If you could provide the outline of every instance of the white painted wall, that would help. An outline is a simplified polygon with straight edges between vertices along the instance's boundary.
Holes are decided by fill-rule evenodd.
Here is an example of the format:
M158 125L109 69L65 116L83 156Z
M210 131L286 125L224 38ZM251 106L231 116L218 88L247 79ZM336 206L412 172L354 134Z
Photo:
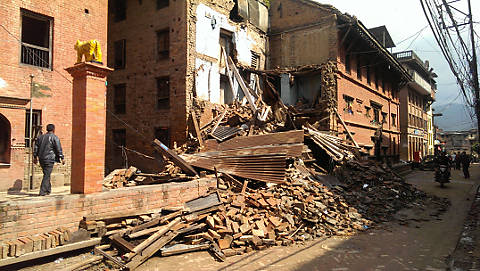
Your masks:
M249 37L247 29L239 27L229 24L227 16L220 14L204 4L200 4L197 8L196 13L197 18L196 27L196 52L217 59L214 63L196 58L196 90L199 98L215 103L223 103L223 95L220 91L220 86L219 63L221 51L220 50L220 30L223 29L233 33L232 38L237 54L238 61L242 64L249 66L251 63L251 51L255 44L254 39ZM234 82L235 88L238 88L238 83Z

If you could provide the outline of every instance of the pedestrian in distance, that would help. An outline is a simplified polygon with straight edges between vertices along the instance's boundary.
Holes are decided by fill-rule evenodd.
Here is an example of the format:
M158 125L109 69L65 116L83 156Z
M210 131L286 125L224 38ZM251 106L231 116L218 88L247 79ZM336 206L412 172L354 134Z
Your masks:
M453 166L455 170L459 170L460 168L460 160L461 156L460 153L455 153L455 157L453 162Z
M65 162L64 157L62 150L61 144L59 138L55 134L55 126L52 124L48 124L46 128L48 133L39 136L36 141L34 151L34 163L36 164L39 162L43 172L43 177L40 188L39 196L43 196L51 194L51 187L50 176L52 172L55 162L61 162L64 166Z
M469 179L470 178L469 167L471 162L471 158L469 154L468 156L464 150L461 155L461 163L465 179Z

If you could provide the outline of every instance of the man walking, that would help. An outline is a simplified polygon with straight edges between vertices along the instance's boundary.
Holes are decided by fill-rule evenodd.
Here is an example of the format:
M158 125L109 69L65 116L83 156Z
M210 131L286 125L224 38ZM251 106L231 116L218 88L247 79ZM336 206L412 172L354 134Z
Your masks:
M461 153L461 162L464 175L464 178L468 179L469 177L470 179L469 168L471 160L470 155L467 155L465 151Z
M55 134L55 126L52 124L48 124L46 130L47 128L47 133L39 136L36 141L34 151L34 162L35 164L39 161L43 171L43 178L41 184L39 196L43 196L51 194L51 189L50 176L55 162L62 162L60 163L65 164L64 158L61 145L59 138Z

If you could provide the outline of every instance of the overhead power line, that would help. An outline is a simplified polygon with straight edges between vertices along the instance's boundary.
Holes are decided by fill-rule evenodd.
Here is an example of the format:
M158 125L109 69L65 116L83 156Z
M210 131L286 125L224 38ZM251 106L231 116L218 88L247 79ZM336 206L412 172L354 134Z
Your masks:
M480 121L478 117L480 115L479 92L478 78L475 37L479 38L473 27L474 23L471 10L471 0L459 0L446 2L448 0L419 0L428 23L442 54L443 55L456 79L460 89L459 93L467 106L464 108L473 121L477 115L477 121ZM468 11L463 11L452 4L459 4L463 3L468 5Z

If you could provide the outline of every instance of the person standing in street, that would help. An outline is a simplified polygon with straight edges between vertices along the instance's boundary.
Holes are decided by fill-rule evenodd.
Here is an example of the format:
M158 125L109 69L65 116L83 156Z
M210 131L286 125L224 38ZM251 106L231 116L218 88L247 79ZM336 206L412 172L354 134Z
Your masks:
M469 168L471 160L470 155L467 155L465 151L463 152L462 152L460 160L462 167L465 179L469 179L470 177Z
M34 151L34 164L40 162L43 172L43 177L40 188L39 196L43 196L51 194L51 187L50 176L55 162L61 162L64 166L65 162L61 145L59 138L55 134L55 126L52 124L48 124L46 128L47 129L47 133L39 136L36 141Z

